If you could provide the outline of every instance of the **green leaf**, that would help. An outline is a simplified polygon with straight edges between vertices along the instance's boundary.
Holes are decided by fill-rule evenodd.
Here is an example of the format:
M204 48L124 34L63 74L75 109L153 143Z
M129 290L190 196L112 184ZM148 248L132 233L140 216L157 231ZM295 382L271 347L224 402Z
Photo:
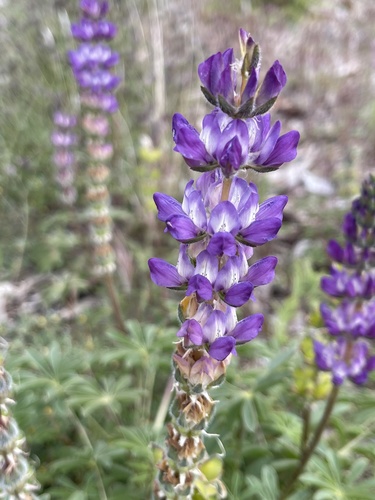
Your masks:
M250 432L254 432L258 426L258 419L257 415L256 410L252 401L250 398L244 400L241 409L241 415L242 421L246 429Z

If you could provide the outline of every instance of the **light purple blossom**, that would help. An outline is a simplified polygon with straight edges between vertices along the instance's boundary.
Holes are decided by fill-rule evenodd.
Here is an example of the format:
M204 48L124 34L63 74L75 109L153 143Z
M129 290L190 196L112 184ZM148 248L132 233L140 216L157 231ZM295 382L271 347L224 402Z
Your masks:
M207 250L212 255L224 255L232 256L236 254L239 244L254 246L262 245L275 238L282 224L283 210L287 202L287 196L275 196L260 204L256 187L254 183L249 183L237 177L233 179L227 200L221 201L212 209L211 213L207 212L205 204L209 201L202 196L202 192L193 188L193 181L189 182L186 188L182 204L170 196L160 193L155 193L154 198L158 211L158 218L166 223L166 230L177 240L183 243L190 243L204 239L207 244Z
M319 369L332 372L332 382L336 385L341 385L347 377L356 384L360 385L364 384L367 380L369 372L375 370L375 356L370 356L368 344L362 341L349 341L340 336L337 340L327 344L323 344L317 341L314 342L315 360Z
M362 184L361 195L353 201L351 211L345 215L342 228L346 242L342 245L333 239L329 242L327 248L328 255L339 264L332 265L329 276L324 276L321 281L321 286L324 292L333 297L341 299L341 303L331 307L323 302L320 309L323 321L329 333L338 340L333 343L325 346L317 342L315 348L317 368L332 371L334 384L341 384L346 376L358 385L366 382L368 372L375 369L375 357L369 354L369 345L357 339L364 338L373 340L375 336L375 270L374 266L375 226L375 178L371 177Z
M185 161L193 171L207 171L220 167L226 177L233 175L240 169L249 168L261 172L265 172L278 169L283 163L291 161L296 157L299 135L298 131L292 131L280 136L281 124L277 121L271 128L271 119L269 114L244 120L238 119L232 119L218 109L216 109L204 118L201 133L191 126L185 118L179 114L174 115L172 124L173 138L176 144L174 150L182 155Z

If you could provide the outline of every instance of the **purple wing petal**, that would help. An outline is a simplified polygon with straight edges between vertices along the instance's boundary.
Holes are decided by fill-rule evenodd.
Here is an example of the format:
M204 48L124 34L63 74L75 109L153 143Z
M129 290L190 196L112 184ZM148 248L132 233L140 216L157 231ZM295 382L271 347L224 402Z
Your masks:
M156 192L153 197L158 210L158 218L165 222L173 216L177 214L187 216L184 212L180 203L172 197L162 193Z
M264 202L259 206L259 210L256 216L256 220L263 220L268 218L272 218L274 217L282 220L283 214L283 210L288 200L288 196L277 196L270 198Z
M213 256L226 255L231 257L236 255L237 249L237 244L234 236L230 233L219 232L219 233L214 234L209 243L207 247L207 251Z
M191 220L190 218L185 215L175 215L170 218L167 222L167 231L171 234L173 238L183 243L188 243L196 239L199 233L199 230Z
M223 360L230 354L235 352L235 343L236 343L234 338L230 336L224 336L226 337L221 337L215 340L211 345L208 352L210 356L219 361Z
M178 337L184 337L189 340L192 344L197 345L203 345L203 331L201 325L194 319L189 319L184 322L181 327L177 334Z
M263 314L254 314L238 322L231 334L235 339L237 344L241 344L250 341L256 337L261 330L264 320Z
M278 120L272 127L268 134L266 139L261 147L261 151L258 157L254 163L258 165L262 165L268 158L271 154L274 149L277 142L278 141L281 128L281 124Z
M328 254L331 258L332 259L337 261L338 262L342 262L344 257L344 251L341 246L338 242L334 240L330 240L327 245L326 249Z
M275 238L282 224L281 220L273 217L274 218L270 218L253 222L249 227L241 231L241 235L244 239L246 243L253 246L257 246L262 245Z
M254 287L253 287L252 283L248 282L242 282L232 286L225 295L224 301L229 305L235 307L240 307L246 303L250 298Z
M204 144L201 140L198 133L195 128L191 126L187 120L182 115L177 113L173 117L172 128L173 134L173 138L176 144L174 151L179 152L184 158L190 167L205 166L214 160L207 151Z
M300 136L299 132L293 130L279 137L273 150L263 163L263 165L267 166L276 165L280 165L286 162L292 161L297 155L297 147L299 142Z
M273 256L268 256L258 261L251 266L250 267L244 279L244 280L249 281L256 287L270 283L274 279L275 273L275 268L277 264L277 258Z
M158 258L151 258L148 262L151 278L154 283L159 286L166 287L170 288L179 287L186 283L186 279L179 275L179 274L174 266L163 260Z
M186 293L188 296L195 292L196 292L197 296L199 302L207 300L211 300L213 296L213 288L211 282L204 276L196 274L189 280L189 284Z

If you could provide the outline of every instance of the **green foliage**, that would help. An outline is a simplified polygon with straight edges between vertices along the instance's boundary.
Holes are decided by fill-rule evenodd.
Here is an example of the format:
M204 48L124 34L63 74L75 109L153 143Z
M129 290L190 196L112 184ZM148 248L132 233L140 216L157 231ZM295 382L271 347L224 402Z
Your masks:
M153 438L152 424L154 413L153 404L158 404L158 386L155 381L155 374L170 356L170 331L129 321L126 326L129 333L127 337L111 331L94 341L95 349L88 338L81 337L76 341L60 332L60 342L37 340L38 346L13 345L9 358L9 365L17 381L17 418L26 431L30 445L42 464L39 470L39 479L52 498L95 498L95 492L102 498L119 498L124 489L129 493L129 498L146 497L149 493L154 473L153 457L149 445ZM81 328L76 324L77 333Z
M64 32L64 22L76 16L76 2L61 1L19 0L0 5L2 28L0 115L0 258L1 280L11 282L19 291L29 279L36 280L32 289L11 297L1 296L1 332L11 343L6 365L15 382L15 415L26 436L31 456L39 465L37 473L44 494L56 500L116 499L149 499L155 470L150 442L164 443L164 428L159 430L168 406L164 392L171 372L171 355L177 327L176 298L150 284L146 260L152 256L177 258L171 240L162 237L150 195L166 185L180 194L179 180L186 174L177 155L173 157L169 121L172 112L189 110L191 123L198 109L192 85L197 88L196 69L211 33L220 34L215 51L225 48L226 31L238 28L239 16L251 11L249 30L259 29L262 20L287 26L291 18L295 23L314 4L305 0L194 2L194 10L188 12L183 2L112 2L111 12L121 28L115 42L123 60L125 81L118 93L121 111L115 116L113 138L115 155L110 186L118 245L120 306L126 321L126 335L115 330L103 284L91 277L81 196L76 211L61 207L55 182L50 141L53 111L60 106L76 110L76 89L65 60L65 52L74 41ZM311 404L311 429L316 429L325 402L303 391L315 382L313 368L306 362L299 346L303 337L311 335L307 323L319 329L321 323L318 308L321 297L319 281L326 262L321 241L337 234L342 200L297 194L301 186L293 184L290 206L284 227L294 229L293 217L299 217L296 240L304 237L313 250L296 258L293 252L296 241L280 238L273 251L280 259L275 287L255 304L259 311L268 310L267 323L257 340L238 349L239 357L232 360L225 383L212 394L220 402L209 432L219 434L225 449L224 478L230 500L276 499L297 465L304 424L303 411L306 402ZM288 500L372 499L374 489L375 386L373 379L367 388L344 388L317 451ZM172 28L165 28L165 106L160 110L155 96L153 67L156 49L150 23L151 4L166 5L159 13L160 29L170 21ZM308 128L323 130L324 121L286 95L281 112L306 116L303 145L309 141ZM293 57L302 74L287 73L299 97L298 82L320 68L310 60L308 51ZM312 93L319 114L325 105L334 114L332 74L321 76L328 105ZM336 109L354 109L358 119L374 130L374 102L360 110L346 104ZM356 188L341 171L335 172L338 191L351 196ZM268 183L258 176L263 198L270 193ZM347 134L343 143L334 141L334 151L346 151ZM351 87L342 89L342 99L357 96ZM209 450L218 453L218 440L207 439ZM317 145L319 151L329 149L329 137ZM289 41L277 32L264 38ZM323 158L320 162L325 170L334 163ZM181 18L187 12L198 28ZM287 190L286 184L275 182L275 190ZM353 86L354 74L342 78ZM351 129L344 120L337 119L343 129ZM319 58L328 51L320 47ZM330 383L324 380L322 394ZM333 37L335 26L326 31ZM305 46L313 51L313 41ZM361 168L354 168L357 178Z

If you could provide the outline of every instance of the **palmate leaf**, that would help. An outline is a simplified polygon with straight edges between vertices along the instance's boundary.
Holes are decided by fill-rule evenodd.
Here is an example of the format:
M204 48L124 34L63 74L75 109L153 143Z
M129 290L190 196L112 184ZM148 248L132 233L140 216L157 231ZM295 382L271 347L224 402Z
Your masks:
M122 404L129 402L133 402L139 398L143 393L142 389L131 388L132 380L131 376L124 375L118 378L112 377L101 378L100 382L89 376L83 376L77 375L69 380L65 386L65 390L69 395L67 399L67 404L73 408L78 408L82 411L82 415L86 417L98 409L105 407L116 413L120 413L122 409Z
M164 356L160 356L160 351L167 348L170 353L173 347L170 340L175 339L175 330L170 329L170 336L169 331L156 325L142 325L136 321L127 321L126 328L130 335L125 336L117 331L108 331L107 335L115 344L115 349L110 349L101 353L98 359L102 364L107 364L116 361L122 360L127 367L142 367L157 366L164 362ZM159 347L156 350L155 346Z
M261 474L261 478L254 476L250 476L246 478L246 480L249 486L247 490L247 494L249 499L256 498L263 500L278 500L279 496L279 489L278 478L274 468L268 465L262 466Z
M343 469L336 453L330 449L325 449L323 458L315 457L311 460L310 471L301 475L300 479L303 483L318 488L313 497L314 500L320 500L336 498L346 500L373 500L375 488L375 478L368 479L364 479L368 473L372 473L372 467L369 461L361 457L355 460L348 472Z

